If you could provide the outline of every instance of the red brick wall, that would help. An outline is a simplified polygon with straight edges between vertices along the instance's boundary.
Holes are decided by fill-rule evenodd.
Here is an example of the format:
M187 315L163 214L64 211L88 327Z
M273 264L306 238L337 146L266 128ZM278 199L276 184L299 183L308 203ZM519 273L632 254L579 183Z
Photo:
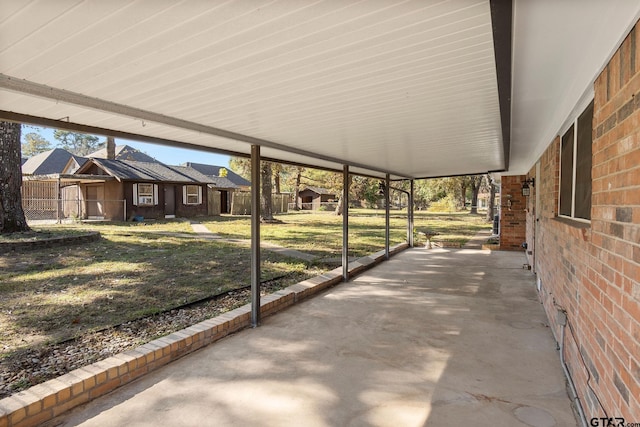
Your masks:
M525 226L526 222L526 215L525 213L527 198L522 195L522 184L526 178L525 176L503 176L501 179L501 188L500 229L500 250L523 250L522 245L526 240Z
M557 318L558 310L566 310L570 327L565 329L565 356L588 419L592 417L624 417L627 422L640 422L640 34L638 24L597 79L595 85L591 224L557 218L558 195L559 139L554 140L540 159L541 171L536 180L536 191L540 191L540 203L537 207L539 223L535 230L530 224L535 221L534 210L528 209L529 234L534 233L536 263L535 268L542 288L540 295L556 338L560 340L562 328Z

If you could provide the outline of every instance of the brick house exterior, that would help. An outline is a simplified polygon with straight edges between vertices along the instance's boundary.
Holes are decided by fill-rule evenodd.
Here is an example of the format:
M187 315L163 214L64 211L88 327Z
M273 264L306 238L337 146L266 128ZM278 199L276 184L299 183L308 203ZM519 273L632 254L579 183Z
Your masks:
M526 217L525 211L526 197L522 196L522 183L525 178L520 176L503 176L501 180L500 224L500 250L523 250L522 244L526 241L525 229Z
M591 157L591 197L590 222L560 216L562 135L554 139L527 176L503 177L502 230L501 243L505 249L514 249L522 236L528 245L527 256L536 274L539 294L558 344L562 345L567 367L573 379L587 420L593 417L624 417L627 422L640 422L640 28L637 24L596 79L594 88ZM518 196L524 178L536 178L530 197ZM511 209L520 211L510 216L505 207L507 193L513 195ZM568 325L563 327L565 312Z

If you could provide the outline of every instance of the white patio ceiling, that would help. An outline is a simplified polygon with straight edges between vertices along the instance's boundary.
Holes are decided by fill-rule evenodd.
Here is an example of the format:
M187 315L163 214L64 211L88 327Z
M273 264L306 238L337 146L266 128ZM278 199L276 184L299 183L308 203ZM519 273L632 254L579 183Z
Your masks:
M560 126L595 76L593 66L577 83L563 61L562 51L586 42L597 69L605 60L639 13L638 1L619 0L614 11L608 1L520 1L515 4L514 52L513 125L510 161L504 157L502 129L490 5L489 0L341 1L176 0L105 1L57 0L2 0L0 10L0 118L33 117L31 121L72 127L76 124L115 131L117 135L170 141L248 155L251 144L261 144L264 157L337 169L348 163L353 172L379 176L389 171L393 178L441 176L509 169L509 173L525 173ZM559 20L569 12L573 17L564 23L563 31L578 26L579 35L541 46L554 28L541 29L527 24L530 14L532 23ZM571 99L558 106L557 99L568 91ZM595 18L602 31L587 31ZM561 62L560 66L539 61L548 57ZM571 81L571 90L557 87Z

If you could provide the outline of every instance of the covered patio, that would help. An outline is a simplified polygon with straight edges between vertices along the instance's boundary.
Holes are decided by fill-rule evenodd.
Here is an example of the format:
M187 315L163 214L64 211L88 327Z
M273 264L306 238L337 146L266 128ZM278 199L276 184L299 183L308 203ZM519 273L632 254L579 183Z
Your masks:
M521 254L411 249L350 283L348 209L344 210L342 277L344 283L320 297L265 320L262 327L246 331L163 369L73 415L73 424L87 418L97 424L116 423L126 414L142 424L159 416L188 425L197 413L221 424L264 424L266 416L276 426L299 416L307 425L571 425L572 421L552 332L536 299L536 285L558 343L566 325L575 332L569 365L578 382L581 424L586 425L588 416L625 415L630 419L638 416L637 333L640 288L638 287L637 157L615 163L629 170L629 180L611 178L603 172L617 173L606 156L637 152L636 120L640 49L634 29L640 16L637 0L617 0L615 7L607 2L499 0L332 2L333 1L269 2L269 1L192 2L3 1L0 26L0 119L181 147L190 147L252 158L252 303L250 317L253 326L261 325L260 270L260 161L275 161L342 172L345 189L354 174L384 180L387 191L396 181L410 181L409 207L415 179L494 172L518 194L522 182L532 182L535 192L531 196L513 197L503 208L523 215L510 221L521 230L512 235L517 250L526 238L533 261ZM595 104L586 157L602 167L584 166L595 172L589 218L559 218L558 135L579 133L571 126L589 105ZM618 346L620 336L631 342L625 359L604 350ZM592 184L574 173L563 199L573 201L574 181ZM616 328L594 337L593 321L599 324L613 324ZM390 259L388 190L385 259ZM613 198L607 190L630 187L629 196ZM408 210L407 246L413 246L411 209ZM612 314L624 313L624 327L617 328ZM536 283L523 263L542 273ZM591 362L607 352L603 368ZM608 301L614 277L618 289ZM83 401L62 401L68 409ZM615 259L616 275L606 264Z
M414 248L401 253L347 283L343 283L265 320L260 328L245 330L204 348L55 420L55 425L79 425L86 426L125 425L148 426L156 425L329 426L441 426L448 425L552 427L576 425L558 359L556 345L536 296L534 279L522 266L526 259L522 253L466 249L455 250Z

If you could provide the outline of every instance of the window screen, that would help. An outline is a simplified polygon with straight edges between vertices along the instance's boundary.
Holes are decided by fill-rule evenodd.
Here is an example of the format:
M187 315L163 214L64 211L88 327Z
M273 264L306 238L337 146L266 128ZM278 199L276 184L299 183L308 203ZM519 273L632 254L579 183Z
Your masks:
M573 173L574 129L574 125L572 125L562 137L561 146L560 196L560 207L559 211L560 215L571 216L572 212Z
M590 219L591 207L592 183L592 177L591 173L592 165L592 132L593 110L593 101L578 119L576 166L575 197L575 209L574 216L577 218Z

